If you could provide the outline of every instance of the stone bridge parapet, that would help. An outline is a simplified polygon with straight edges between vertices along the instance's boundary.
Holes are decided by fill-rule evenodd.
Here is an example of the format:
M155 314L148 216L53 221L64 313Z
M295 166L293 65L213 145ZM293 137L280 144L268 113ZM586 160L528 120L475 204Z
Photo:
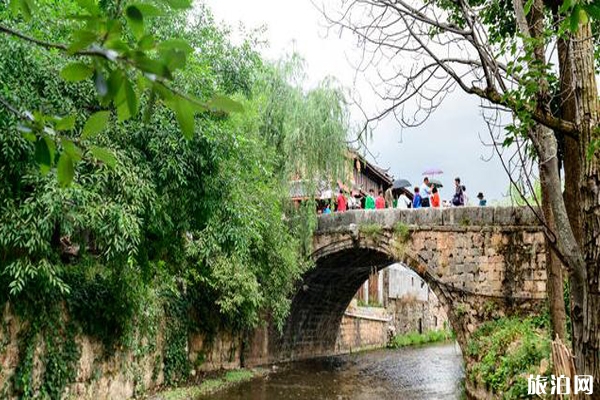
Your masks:
M484 228L482 227L496 228L517 227L522 230L541 231L542 227L536 214L538 211L523 207L454 207L445 209L435 208L407 209L358 210L319 216L316 235L338 231L349 231L355 226L370 224L376 224L384 228L392 229L400 223L414 228L444 230L445 226L453 230L460 228L465 230L469 227Z

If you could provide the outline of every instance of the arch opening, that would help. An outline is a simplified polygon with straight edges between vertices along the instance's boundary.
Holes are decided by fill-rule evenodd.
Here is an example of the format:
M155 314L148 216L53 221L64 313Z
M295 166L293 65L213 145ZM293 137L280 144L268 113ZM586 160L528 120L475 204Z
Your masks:
M304 275L302 283L292 301L291 309L284 332L280 348L288 359L304 358L313 356L330 354L334 352L339 329L344 314L354 296L373 271L379 271L399 261L388 250L380 248L349 245L335 249L323 249L314 256L316 266ZM448 304L441 293L436 287L436 283L419 273L416 263L402 262L403 266L417 273L429 286L436 296L448 315Z

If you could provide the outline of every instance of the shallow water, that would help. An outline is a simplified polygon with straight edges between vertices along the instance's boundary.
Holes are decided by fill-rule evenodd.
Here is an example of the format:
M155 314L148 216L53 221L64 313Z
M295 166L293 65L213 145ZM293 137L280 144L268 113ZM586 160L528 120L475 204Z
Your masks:
M209 396L201 397L197 400L213 399L232 400L286 400L297 399L332 400L353 399L361 400L398 399L460 399L462 395L462 383L464 375L462 358L458 344L442 344L391 350L378 350L354 354L323 358L280 365L275 373L243 383L227 390Z

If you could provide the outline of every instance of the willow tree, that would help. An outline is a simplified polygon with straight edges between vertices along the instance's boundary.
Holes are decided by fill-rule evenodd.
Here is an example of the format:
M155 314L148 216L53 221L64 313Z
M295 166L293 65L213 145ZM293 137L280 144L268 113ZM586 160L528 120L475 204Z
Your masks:
M290 209L289 214L294 216L293 228L304 242L304 253L311 253L312 234L316 224L314 194L324 187L332 187L337 185L337 180L343 180L347 172L347 139L350 128L348 109L343 89L333 78L328 77L308 88L305 79L304 62L298 54L292 54L273 64L269 64L258 74L251 103L244 105L248 112L255 112L259 115L260 125L256 127L267 141L273 146L277 154L277 168L281 185L288 188L291 181L297 181L309 200L303 203L300 210Z
M392 114L402 124L409 126L421 123L438 107L448 93L457 87L481 99L484 110L492 109L491 116L505 113L513 122L503 126L503 136L498 140L506 146L515 145L526 152L521 161L531 154L538 163L543 198L540 219L544 224L547 241L555 257L566 266L570 280L573 351L577 373L593 375L597 386L600 382L600 294L599 286L600 236L599 156L595 150L598 146L598 94L594 73L594 39L591 23L600 16L600 8L594 3L571 1L559 2L536 0L510 2L499 0L437 0L428 2L415 0L342 0L334 6L323 6L323 13L331 24L355 35L364 55L360 66L375 70L379 81L375 86L387 106L370 119L377 120ZM551 262L548 270L549 280L548 288L554 329L561 336L561 291L561 269L557 262ZM566 198L577 203L567 205L563 197L559 169L559 147L565 137L567 156L562 160L569 179L567 186L573 193ZM549 55L554 45L560 49L560 68L555 68ZM488 120L491 127L499 120Z

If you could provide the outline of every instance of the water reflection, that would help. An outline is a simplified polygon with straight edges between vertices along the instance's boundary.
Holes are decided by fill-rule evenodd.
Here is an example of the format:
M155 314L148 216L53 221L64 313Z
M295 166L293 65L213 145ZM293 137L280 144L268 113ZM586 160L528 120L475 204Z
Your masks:
M442 344L423 347L394 350L380 350L356 354L324 358L282 365L276 373L244 383L228 390L199 399L255 400L330 399L334 400L351 399L361 400L398 399L461 399L461 383L464 375L460 350L457 344Z

